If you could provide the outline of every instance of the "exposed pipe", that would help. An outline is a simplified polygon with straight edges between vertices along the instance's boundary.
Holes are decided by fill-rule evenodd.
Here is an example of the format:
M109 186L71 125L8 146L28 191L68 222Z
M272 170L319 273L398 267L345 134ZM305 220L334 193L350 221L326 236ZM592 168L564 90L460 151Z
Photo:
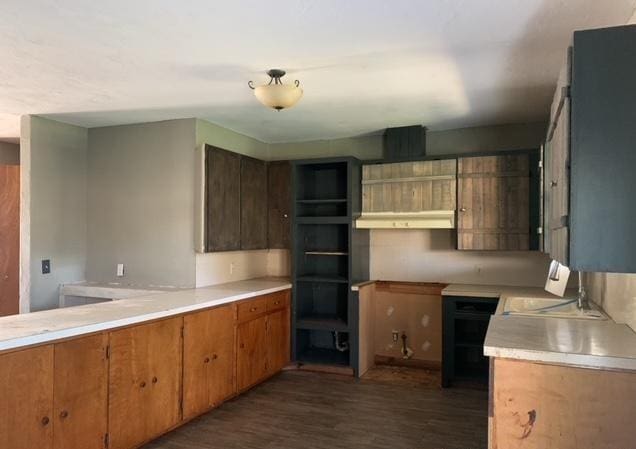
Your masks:
M345 352L350 349L349 348L349 342L345 341L341 343L339 337L339 333L338 331L334 331L334 344L336 349L340 352Z

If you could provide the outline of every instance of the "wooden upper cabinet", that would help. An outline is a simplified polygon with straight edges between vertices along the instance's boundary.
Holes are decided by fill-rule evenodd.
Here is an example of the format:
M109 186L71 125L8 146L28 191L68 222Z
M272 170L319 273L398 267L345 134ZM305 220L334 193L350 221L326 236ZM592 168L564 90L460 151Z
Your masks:
M288 249L290 246L291 222L291 164L287 161L269 162L268 169L268 247L275 249Z
M53 372L54 362L52 345L48 345L6 354L0 356L0 449L49 449L53 447Z
M267 345L267 315L263 315L250 321L245 322L239 325L237 329L237 339L238 343L237 354L237 390L242 391L249 388L264 379L268 373L267 358L268 354Z
M267 223L268 219L267 190L267 163L257 159L241 156L240 162L240 248L244 250L267 249Z
M210 252L217 251L226 251L237 250L241 248L241 218L240 195L241 156L235 153L210 146L206 146L206 211L205 215L206 225L206 251Z
M183 407L184 420L196 416L219 404L237 391L234 380L235 358L235 331L236 305L228 305L184 316L184 354Z
M107 433L108 395L108 362L107 357L108 335L104 333L58 343L54 347L54 403L53 407L54 449L102 449L105 445L105 437Z
M413 213L429 211L454 211L456 207L456 159L364 165L362 175L362 207L363 213L380 213L384 212Z
M522 154L459 158L458 166L458 250L530 250L530 156L526 153Z
M139 445L163 433L179 423L181 419L180 406L182 362L182 345L181 332L184 318L177 317L114 331L110 335L109 408L109 420L110 448L115 449L128 449Z

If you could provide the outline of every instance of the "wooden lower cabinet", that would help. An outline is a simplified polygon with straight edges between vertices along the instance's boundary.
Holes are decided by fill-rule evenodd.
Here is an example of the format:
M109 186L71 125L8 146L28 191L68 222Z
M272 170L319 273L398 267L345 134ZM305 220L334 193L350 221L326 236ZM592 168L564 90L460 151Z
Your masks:
M53 344L6 354L0 356L0 449L49 449L53 447L53 419L52 415L53 399L53 379L54 359Z
M54 449L102 449L106 445L108 402L108 361L107 357L108 335L103 333L54 344L54 372L53 431Z
M270 375L279 371L289 362L290 356L290 322L289 309L284 309L272 313L268 315L266 348L267 348L267 371Z
M489 429L489 449L578 449L583 448L606 449L634 448L634 418L636 414L636 371L610 371L533 363L522 361L495 358L491 363L491 378Z
M240 392L251 387L267 377L268 372L267 360L268 356L267 343L267 325L268 319L267 315L263 315L258 318L253 319L239 325L237 331L238 346L237 351L237 387Z
M165 432L179 423L181 419L180 399L181 395L182 351L182 341L181 334L183 323L183 316L114 331L110 335L109 427L110 449L128 449L133 448Z
M183 416L184 420L198 415L218 405L236 393L235 376L235 365L236 305L228 305L184 316Z
M170 430L186 420L205 412L242 390L246 390L279 371L289 361L290 329L290 290L224 306L102 333L85 336L22 350L0 354L0 449L133 449Z
M241 310L261 310L261 315L257 317L246 317L246 321L239 324L237 330L237 390L243 391L253 386L282 369L290 359L290 291L275 293L244 302L239 305L239 321L241 317ZM266 304L263 310L262 304Z

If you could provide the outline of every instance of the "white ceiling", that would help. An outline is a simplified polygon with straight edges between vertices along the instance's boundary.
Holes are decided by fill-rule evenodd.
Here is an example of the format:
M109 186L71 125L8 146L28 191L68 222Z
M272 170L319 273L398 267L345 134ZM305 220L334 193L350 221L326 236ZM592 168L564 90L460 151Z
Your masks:
M0 139L19 136L19 114L41 114L58 120L89 127L197 116L267 142L295 141L369 134L390 126L421 124L437 129L545 119L561 61L573 30L626 23L634 11L636 0L282 0L272 1L156 0L113 0L88 2L84 0L3 0L0 15ZM306 94L297 107L279 113L263 108L246 85L248 80L265 81L264 71L274 66L289 70L291 79L299 78Z

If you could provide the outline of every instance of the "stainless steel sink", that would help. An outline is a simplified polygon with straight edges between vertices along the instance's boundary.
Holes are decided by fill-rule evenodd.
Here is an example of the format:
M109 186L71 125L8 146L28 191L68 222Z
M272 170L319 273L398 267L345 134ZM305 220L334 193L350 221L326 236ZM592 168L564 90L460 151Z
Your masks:
M513 297L505 298L502 311L504 315L519 315L528 316L569 318L603 320L608 319L601 311L594 307L590 309L579 309L577 306L577 298L569 299L540 298L526 297Z

